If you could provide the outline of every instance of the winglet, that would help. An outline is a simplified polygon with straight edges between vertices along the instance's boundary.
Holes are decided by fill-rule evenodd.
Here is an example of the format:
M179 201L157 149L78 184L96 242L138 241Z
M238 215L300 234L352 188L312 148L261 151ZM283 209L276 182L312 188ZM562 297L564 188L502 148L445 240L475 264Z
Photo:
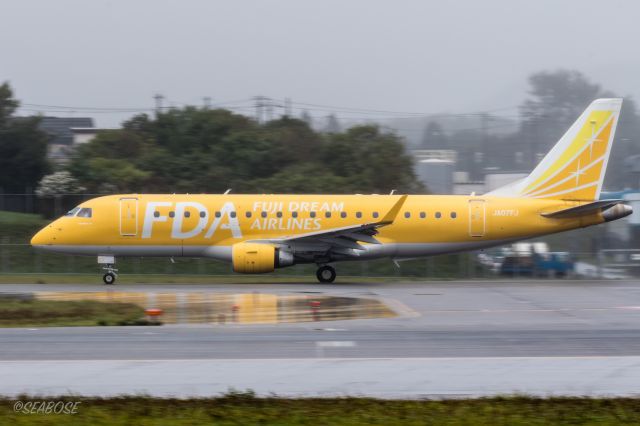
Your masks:
M400 197L400 198L388 212L382 219L379 223L382 224L392 224L395 219L407 198L407 194Z

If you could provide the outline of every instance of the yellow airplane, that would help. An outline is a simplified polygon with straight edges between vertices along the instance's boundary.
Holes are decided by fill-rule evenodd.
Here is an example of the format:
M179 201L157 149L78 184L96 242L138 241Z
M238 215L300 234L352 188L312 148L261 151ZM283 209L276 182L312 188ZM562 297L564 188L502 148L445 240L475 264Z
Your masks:
M103 279L106 284L113 284L116 278L115 259L120 256L204 257L230 262L235 272L252 274L272 272L276 269L302 263L318 264L317 277L320 282L333 282L337 274L331 264L336 262L382 258L403 259L480 249L524 239L593 225L618 219L631 214L632 209L618 200L598 200L622 103L622 99L601 99L594 101L526 178L484 195L455 196L407 195L252 195L130 194L99 197L83 203L38 232L30 242L35 248L67 254L96 256L105 271Z

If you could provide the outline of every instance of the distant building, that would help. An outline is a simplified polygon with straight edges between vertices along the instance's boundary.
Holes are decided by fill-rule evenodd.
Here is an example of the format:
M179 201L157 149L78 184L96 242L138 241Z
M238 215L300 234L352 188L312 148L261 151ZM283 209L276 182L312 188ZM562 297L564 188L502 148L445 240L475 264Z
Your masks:
M462 171L455 171L453 177L453 195L468 195L473 194L480 195L484 193L484 181L474 181L470 180L468 172Z
M414 158L414 172L419 181L423 183L432 194L451 194L453 191L453 174L456 162L456 152L452 150L413 150L412 154Z
M39 125L39 129L52 137L49 142L47 155L50 160L57 163L62 163L67 162L75 146L91 141L101 129L95 128L93 118L87 117L41 117Z
M485 175L484 186L484 191L489 192L502 187L526 177L528 173L499 172L498 172L490 173Z

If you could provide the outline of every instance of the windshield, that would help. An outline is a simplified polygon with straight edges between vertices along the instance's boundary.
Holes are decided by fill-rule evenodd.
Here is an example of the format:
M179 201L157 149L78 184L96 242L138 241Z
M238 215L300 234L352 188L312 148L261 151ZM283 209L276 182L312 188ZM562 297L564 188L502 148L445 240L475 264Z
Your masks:
M90 218L92 217L92 209L90 208L81 208L79 212L77 213L77 217Z
M66 213L65 216L68 217L76 217L91 218L92 216L92 209L90 208L84 208L76 207Z
M66 213L65 216L69 217L73 216L77 215L75 214L81 209L78 207L76 207Z

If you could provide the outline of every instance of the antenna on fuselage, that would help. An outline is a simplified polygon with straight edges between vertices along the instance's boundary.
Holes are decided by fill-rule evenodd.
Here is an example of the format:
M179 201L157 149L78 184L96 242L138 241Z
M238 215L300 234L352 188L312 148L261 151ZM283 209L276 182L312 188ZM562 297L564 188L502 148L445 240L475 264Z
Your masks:
M231 192L231 188L227 189L223 194L224 195L229 194Z
M394 195L394 194L396 190L397 189L393 189L393 191L392 189L389 195Z

